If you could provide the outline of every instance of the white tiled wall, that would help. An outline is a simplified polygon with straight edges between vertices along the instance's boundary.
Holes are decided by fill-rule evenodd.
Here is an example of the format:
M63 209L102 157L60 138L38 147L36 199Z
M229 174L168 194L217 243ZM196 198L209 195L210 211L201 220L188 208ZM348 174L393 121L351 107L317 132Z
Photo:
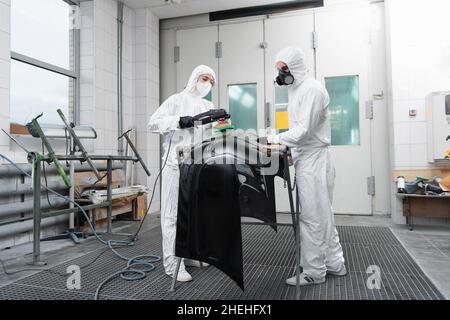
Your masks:
M117 104L118 106L117 80L117 0L96 0L81 3L81 73L80 77L81 83L80 120L83 125L93 125L96 129L98 136L95 142L94 152L98 154L117 154L118 145L117 141L118 133Z
M10 0L0 0L0 129L3 129L9 132L10 99L10 28ZM0 153L9 153L9 140L6 135L0 133Z
M81 39L81 80L81 123L94 125L98 134L95 150L96 154L116 154L118 146L117 141L117 51L117 0L95 0L81 3L82 24ZM152 135L147 132L147 123L150 116L159 105L159 19L147 9L133 10L124 6L123 43L123 126L125 131L134 127L137 131L136 141L138 150L146 162L152 175L148 179L140 166L136 165L136 183L152 186L159 171L160 160L159 149L159 135ZM159 183L156 190L151 212L159 210Z
M389 96L391 108L391 154L392 170L430 169L434 166L427 161L427 142L425 102L427 95L435 91L450 91L450 39L447 34L450 29L450 23L447 16L450 9L450 0L429 0L425 6L422 0L385 0L389 42L387 52L390 68L389 80L391 89ZM396 188L393 183L391 198L391 209L393 221L397 223L404 223L402 203L395 194ZM449 219L415 219L416 223L435 224L450 223ZM417 111L417 116L411 117L408 112L413 109Z
M94 111L95 103L94 89L95 77L95 54L94 31L94 1L89 1L87 2L82 2L80 7L81 17L80 46L80 118L81 124L93 126L95 125L95 115Z
M426 156L426 120L425 105L426 97L432 92L450 90L450 38L447 33L450 28L448 16L450 5L449 0L429 0L425 6L421 0L388 0L386 2L389 25L390 48L388 53L390 57L392 66L391 70L392 90L391 94L393 137L391 142L394 152L392 159L394 170L430 168ZM417 116L411 118L408 112L412 109L417 110Z
M152 187L159 171L160 155L160 150L159 135L148 133L147 128L147 123L151 114L159 107L159 20L149 9L138 9L136 13L135 29L134 74L135 111L134 118L137 131L137 147L147 164L152 176L148 179L140 167L137 172L137 182ZM151 208L151 212L159 210L159 184L157 184L157 189L155 193L155 199Z
M122 86L123 119L123 127L125 131L135 127L134 122L134 107L135 103L134 90L134 56L135 48L134 50L135 36L135 19L136 19L134 10L124 6L123 39L122 66L122 76L123 74Z
M94 48L95 54L95 90L95 125L99 138L96 143L95 153L112 154L117 154L118 144L117 138L118 136L118 120L117 113L118 109L117 78L117 0L94 0L94 38L95 44Z

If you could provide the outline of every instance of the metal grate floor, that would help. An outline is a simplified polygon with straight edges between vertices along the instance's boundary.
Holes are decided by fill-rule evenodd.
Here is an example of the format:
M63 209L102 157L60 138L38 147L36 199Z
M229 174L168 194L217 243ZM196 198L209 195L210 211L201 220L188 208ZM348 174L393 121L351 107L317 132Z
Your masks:
M117 278L106 284L101 291L100 299L137 299L232 300L236 299L273 300L295 299L295 288L285 285L285 280L294 273L294 253L293 232L291 227L282 226L276 234L269 226L243 225L244 281L246 289L243 293L234 283L216 268L210 267L202 269L194 268L189 269L195 280L189 283L178 284L176 293L168 292L171 280L164 272L161 261L156 264L157 268L144 279L130 282ZM443 299L443 297L405 250L389 229L384 227L353 227L346 226L338 228L349 274L344 277L329 276L324 284L302 288L301 299L328 300L428 300ZM78 300L93 299L96 288L106 277L124 267L126 263L110 252L105 252L96 262L81 270L81 290L67 290L65 272L68 265L77 265L81 267L88 264L104 251L104 248L95 251L52 268L52 272L41 272L27 277L7 286L0 288L0 299L57 299ZM135 247L117 249L128 257L143 254L154 254L161 255L161 237L159 228L142 233ZM380 289L368 289L366 283L369 276L366 271L371 264L380 267L382 284Z

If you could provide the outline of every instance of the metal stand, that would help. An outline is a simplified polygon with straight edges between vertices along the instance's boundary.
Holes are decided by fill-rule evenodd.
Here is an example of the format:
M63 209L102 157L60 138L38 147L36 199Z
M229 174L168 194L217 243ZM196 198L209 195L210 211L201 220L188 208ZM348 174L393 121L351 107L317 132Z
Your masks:
M294 202L292 194L293 191L291 179L290 180L289 162L288 160L289 152L286 152L284 159L284 169L285 181L287 182L289 197L289 201L291 210L292 220L292 224L294 232L294 236L296 256L296 299L300 300L301 293L300 284L300 231L300 223L299 200L298 194L296 191L296 204L294 209Z
M41 222L42 218L52 217L66 214L70 214L68 231L64 234L43 239L42 241L46 241L58 239L70 239L75 243L79 243L79 236L86 237L85 233L75 231L74 221L76 212L82 211L79 206L75 207L74 202L74 168L73 161L87 162L98 179L99 180L103 178L99 173L92 160L100 160L107 161L107 201L102 203L80 206L84 211L91 210L98 208L107 207L107 232L112 234L112 168L113 161L120 161L124 162L128 161L139 162L149 177L150 173L144 162L128 136L128 131L123 134L119 138L125 137L129 146L134 152L136 156L92 156L88 155L79 138L70 124L60 109L57 110L66 128L65 134L69 133L70 139L70 147L71 151L70 155L56 155L49 141L43 131L38 121L42 114L33 119L31 123L27 124L28 129L34 137L39 137L47 150L47 155L40 154L39 152L30 152L24 146L8 133L4 129L3 132L23 150L27 153L28 160L32 165L33 203L33 265L41 265L46 264L40 261L40 240ZM65 184L70 190L70 204L69 208L47 212L43 214L41 211L41 166L44 162L53 163L56 167L58 173L63 180ZM59 160L70 161L70 179L66 173L66 169L60 164ZM81 155L75 155L77 146ZM130 234L117 233L123 235L129 236Z
M88 235L83 232L75 232L75 213L73 210L69 215L69 226L68 230L64 233L60 235L53 236L41 239L41 241L48 241L66 239L70 239L75 244L80 244L80 238L87 238L90 234ZM75 201L74 173L74 167L73 161L69 161L69 174L71 185L69 192L69 197L71 201ZM75 146L71 135L69 139L70 151L70 155L73 156L75 155ZM74 209L74 202L69 202L69 208Z
M107 233L110 234L112 233L112 160L108 158L107 163L107 200L108 204L107 211Z
M76 213L72 212L69 215L69 227L68 234L70 238L75 244L79 244L80 242L76 233L75 232L75 214ZM76 200L75 199L74 175L74 167L73 162L70 162L69 173L71 183L71 187L69 192L69 196L72 201ZM74 204L71 202L69 205L70 208L74 208ZM84 236L83 232L80 234Z
M292 224L294 232L295 249L296 257L296 299L300 300L301 296L300 277L300 258L301 260L300 251L300 220L299 199L297 191L296 194L296 203L294 209L294 202L292 194L293 190L290 176L289 165L288 156L289 158L289 150L287 150L283 158L284 164L284 179L287 183L289 200L291 212L292 220ZM174 292L176 288L176 284L179 271L181 264L182 258L177 256L177 264L169 292ZM266 223L256 223L262 225L269 225Z
M40 247L39 240L40 242L41 224L41 212L40 210L41 206L40 199L41 201L40 194L41 186L40 182L41 174L41 166L40 155L34 154L32 156L33 161L32 164L32 171L33 189L34 193L37 193L36 190L39 190L39 197L34 196L33 201L34 216L33 217L33 256L32 265L39 266L47 265L46 263L40 261Z
M33 264L39 263L40 255L40 228L41 218L56 216L66 214L71 214L71 222L69 222L69 230L64 234L43 239L43 241L62 239L72 239L75 243L79 242L79 237L85 237L93 234L79 232L74 232L74 218L74 214L81 211L79 208L72 205L70 208L52 211L42 214L40 205L41 189L41 165L42 161L49 161L49 158L44 157L36 153L29 153L33 158L33 175L34 223L33 246ZM96 155L88 157L92 160L97 160L107 161L107 201L97 204L93 204L80 206L86 211L98 208L107 207L107 232L112 234L112 170L114 161L125 161L140 162L143 166L145 171L148 172L148 170L137 152L134 156L108 156ZM73 154L69 155L59 155L55 157L62 161L70 161L72 174L74 171L73 161L84 161L85 157L81 155L79 156ZM129 236L131 234L117 233L117 235ZM71 200L73 200L74 190L71 193ZM75 187L71 183L71 190Z
M71 214L71 215L81 211L79 207L71 206L70 208L51 211L42 214L40 205L41 189L41 170L40 170L42 161L47 161L47 158L38 158L33 161L33 191L34 207L33 211L34 215L34 219L33 252L33 261L39 261L40 249L40 223L42 217L46 218L66 214ZM89 157L93 160L100 160L107 161L107 181L108 185L107 192L107 201L97 204L84 205L80 207L85 211L105 207L107 208L107 233L112 234L112 189L111 185L112 181L112 165L113 161L130 161L137 162L139 161L137 157L125 156L108 156L97 155ZM74 226L73 221L69 223L69 230L63 234L42 239L42 241L48 241L60 239L70 239L76 243L79 242L79 237L85 238L93 234L92 233L74 232ZM59 155L58 158L63 161L66 160L71 162L83 160L83 156L71 155ZM117 235L123 235L128 236L131 234L117 233Z
M172 284L171 285L171 289L170 287L169 291L174 293L176 284L179 271L181 264L182 259L181 257L177 257L177 264L176 268L175 273L173 276Z

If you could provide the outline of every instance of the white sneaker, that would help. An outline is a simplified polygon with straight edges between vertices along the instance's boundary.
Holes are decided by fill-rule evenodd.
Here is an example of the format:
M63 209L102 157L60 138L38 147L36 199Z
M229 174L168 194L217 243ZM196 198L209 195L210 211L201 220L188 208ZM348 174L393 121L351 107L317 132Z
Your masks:
M177 278L177 281L182 282L188 282L193 280L192 276L185 270L179 270ZM172 274L167 274L173 278L175 276Z
M209 265L209 264L195 260L188 259L184 259L184 262L185 266L200 267L208 267Z
M315 279L302 273L301 272L299 281L300 286L307 286L312 285L321 284L325 282L325 278L319 279ZM295 276L286 280L286 284L293 286L296 286L296 276Z
M329 275L338 276L344 276L348 273L347 272L345 265L342 265L340 269L337 271L335 271L327 270L327 274Z

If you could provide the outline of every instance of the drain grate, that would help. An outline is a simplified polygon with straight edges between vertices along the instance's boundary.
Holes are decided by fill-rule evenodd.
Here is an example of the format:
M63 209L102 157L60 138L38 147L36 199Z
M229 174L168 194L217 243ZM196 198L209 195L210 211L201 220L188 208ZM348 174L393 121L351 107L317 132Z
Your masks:
M189 283L179 284L175 293L168 292L172 279L164 274L162 262L156 263L157 268L142 280L130 282L117 278L105 285L101 293L101 299L145 299L222 300L290 300L295 298L295 288L285 285L285 279L294 274L294 248L292 227L280 226L277 233L267 226L243 225L242 229L244 253L244 280L246 291L242 292L237 285L216 268L210 267L202 269L194 268L189 269L195 280ZM301 289L301 298L307 300L426 300L444 299L425 275L387 227L355 227L346 226L338 228L349 274L345 277L328 277L326 283ZM80 300L93 299L96 288L107 276L125 267L125 262L110 252L106 252L94 263L82 269L82 277L81 290L66 290L66 278L55 273L42 272L29 276L7 286L0 288L0 299L63 299ZM149 253L161 255L161 235L159 230L153 229L142 234L136 246L118 249L123 255L132 256ZM68 265L83 266L94 260L103 248L52 268L53 271L64 274ZM366 272L368 267L373 265L378 266L381 271L381 288L377 290L368 289L367 282L369 276Z

